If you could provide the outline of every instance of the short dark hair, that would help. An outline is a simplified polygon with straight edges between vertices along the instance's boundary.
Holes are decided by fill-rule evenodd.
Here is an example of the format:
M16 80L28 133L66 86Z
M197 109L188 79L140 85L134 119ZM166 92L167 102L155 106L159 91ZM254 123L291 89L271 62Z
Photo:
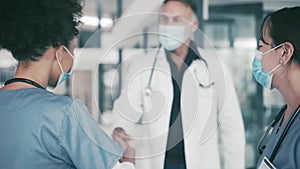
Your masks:
M0 49L6 49L12 52L13 56L18 60L38 60L39 57L43 55L46 50L50 47L57 47L60 45L64 45L68 46L70 41L77 35L79 31L76 27L80 24L79 18L81 15L82 6L81 5L81 0L1 0L0 11L0 20L1 24L0 29Z
M283 8L279 10L269 14L265 17L262 23L260 31L260 38L263 38L263 34L264 28L266 25L269 29L269 34L273 41L272 40L272 45L275 46L285 42L289 42L292 43L295 49L292 59L296 59L297 62L300 63L300 30L300 24L299 20L300 16L300 7L292 7L290 8Z
M183 3L189 6L195 14L196 16L197 14L197 3L193 0L164 0L163 4L165 4L170 1L178 1Z

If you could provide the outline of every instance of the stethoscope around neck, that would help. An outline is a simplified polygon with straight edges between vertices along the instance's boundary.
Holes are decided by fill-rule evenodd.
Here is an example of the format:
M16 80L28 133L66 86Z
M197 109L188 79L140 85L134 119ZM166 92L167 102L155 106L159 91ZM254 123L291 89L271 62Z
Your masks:
M20 82L29 84L38 88L45 89L45 87L44 87L38 83L29 79L25 78L13 78L8 80L3 84L5 85L12 84L10 83Z
M279 121L282 117L284 114L285 109L286 111L287 105L284 105L281 109L280 111L272 122L259 141L257 148L259 153L261 155L266 147L265 143L263 146L262 144L266 138L269 134L270 132ZM282 133L270 157L269 161L272 162L274 159L279 149L279 148L283 141L289 129L295 120L300 111L300 105L299 105L295 112L292 115Z
M152 90L151 85L152 79L154 72L155 67L157 62L158 55L162 46L161 44L160 44L156 53L152 66L148 82L146 87L144 88L143 92L146 96L150 96L152 94ZM204 88L208 88L212 87L215 83L213 82L210 74L208 70L208 68L207 68L207 72L209 80L209 83L208 84L204 84L200 82L199 78L198 78L196 69L195 68L193 72L194 74L199 87ZM207 65L205 66L207 67Z
M162 46L160 43L158 49L156 52L156 53L152 66L150 74L147 85L144 89L143 92L146 96L150 96L152 93L152 91L151 84L154 71L157 61L157 58L159 53Z

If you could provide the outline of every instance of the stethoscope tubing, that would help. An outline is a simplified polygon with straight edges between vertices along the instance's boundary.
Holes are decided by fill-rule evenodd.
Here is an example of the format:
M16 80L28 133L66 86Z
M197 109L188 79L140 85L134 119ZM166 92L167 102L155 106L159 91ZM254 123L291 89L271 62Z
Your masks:
M262 154L266 146L266 145L261 146L263 145L261 145L262 143L268 135L269 133L281 118L283 114L287 107L287 105L284 105L276 116L267 129L264 133L262 137L260 139L257 146L257 149L260 155Z
M147 85L147 88L146 86L145 91L148 91L145 93L150 93L152 92L151 85L152 79L154 72L155 67L157 62L157 58L159 53L162 46L161 43L158 47L158 49L155 56L152 66L149 78ZM211 82L207 85L201 84L199 78L197 77L197 73L195 69L194 72L197 82L199 86L199 87L204 88L209 88L215 84L214 82ZM210 82L211 81L211 78L209 73Z
M158 55L162 46L163 45L159 44L158 49L155 56L152 67L150 75L146 89L150 89L151 91L151 84L153 75L157 60Z
M300 111L300 104L294 113L293 113L291 118L288 122L286 127L284 129L282 134L279 139L279 140L274 149L271 155L269 160L270 160L271 163L274 159L283 141L285 137L288 132L288 131L298 115Z

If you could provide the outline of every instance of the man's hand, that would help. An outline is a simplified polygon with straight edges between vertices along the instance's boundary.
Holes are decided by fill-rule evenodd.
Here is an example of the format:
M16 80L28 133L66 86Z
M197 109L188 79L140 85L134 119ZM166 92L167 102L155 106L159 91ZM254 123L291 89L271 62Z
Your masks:
M135 164L135 149L128 144L128 141L131 140L131 137L125 132L123 128L122 128L119 127L114 129L112 137L115 142L117 142L124 151L123 156L119 159L120 163L125 162L130 162L134 164Z

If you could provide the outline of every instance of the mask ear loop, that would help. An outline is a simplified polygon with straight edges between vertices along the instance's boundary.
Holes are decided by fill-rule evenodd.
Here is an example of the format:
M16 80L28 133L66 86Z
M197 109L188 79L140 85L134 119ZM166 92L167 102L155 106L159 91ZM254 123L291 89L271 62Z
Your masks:
M265 55L275 50L284 45L284 43L283 43L279 45L278 45L264 53L262 54Z
M62 66L58 58L57 52L57 50L55 55L56 55L57 62L59 66L62 73L64 73Z
M71 54L71 53L64 45L63 47L69 55L73 58L74 58L73 54Z
M272 73L282 65L283 65L283 60L281 59L280 58L279 62L280 63L269 72Z
M283 60L281 58L279 61L279 64L269 72L272 73L278 68L282 65L283 65Z
M72 60L72 65L70 70L68 71L69 73L73 71L74 70L74 66L76 63L75 62L75 58L73 54L69 51L67 47L63 46L63 47L70 56L71 56Z
M281 59L280 58L279 62L280 63L269 72L272 73L277 69L283 64L283 60ZM271 52L271 51L275 50L284 45L284 43L281 44L275 47L263 54L264 55Z
M283 64L278 64L277 66L270 71L270 73L272 73L282 65Z

